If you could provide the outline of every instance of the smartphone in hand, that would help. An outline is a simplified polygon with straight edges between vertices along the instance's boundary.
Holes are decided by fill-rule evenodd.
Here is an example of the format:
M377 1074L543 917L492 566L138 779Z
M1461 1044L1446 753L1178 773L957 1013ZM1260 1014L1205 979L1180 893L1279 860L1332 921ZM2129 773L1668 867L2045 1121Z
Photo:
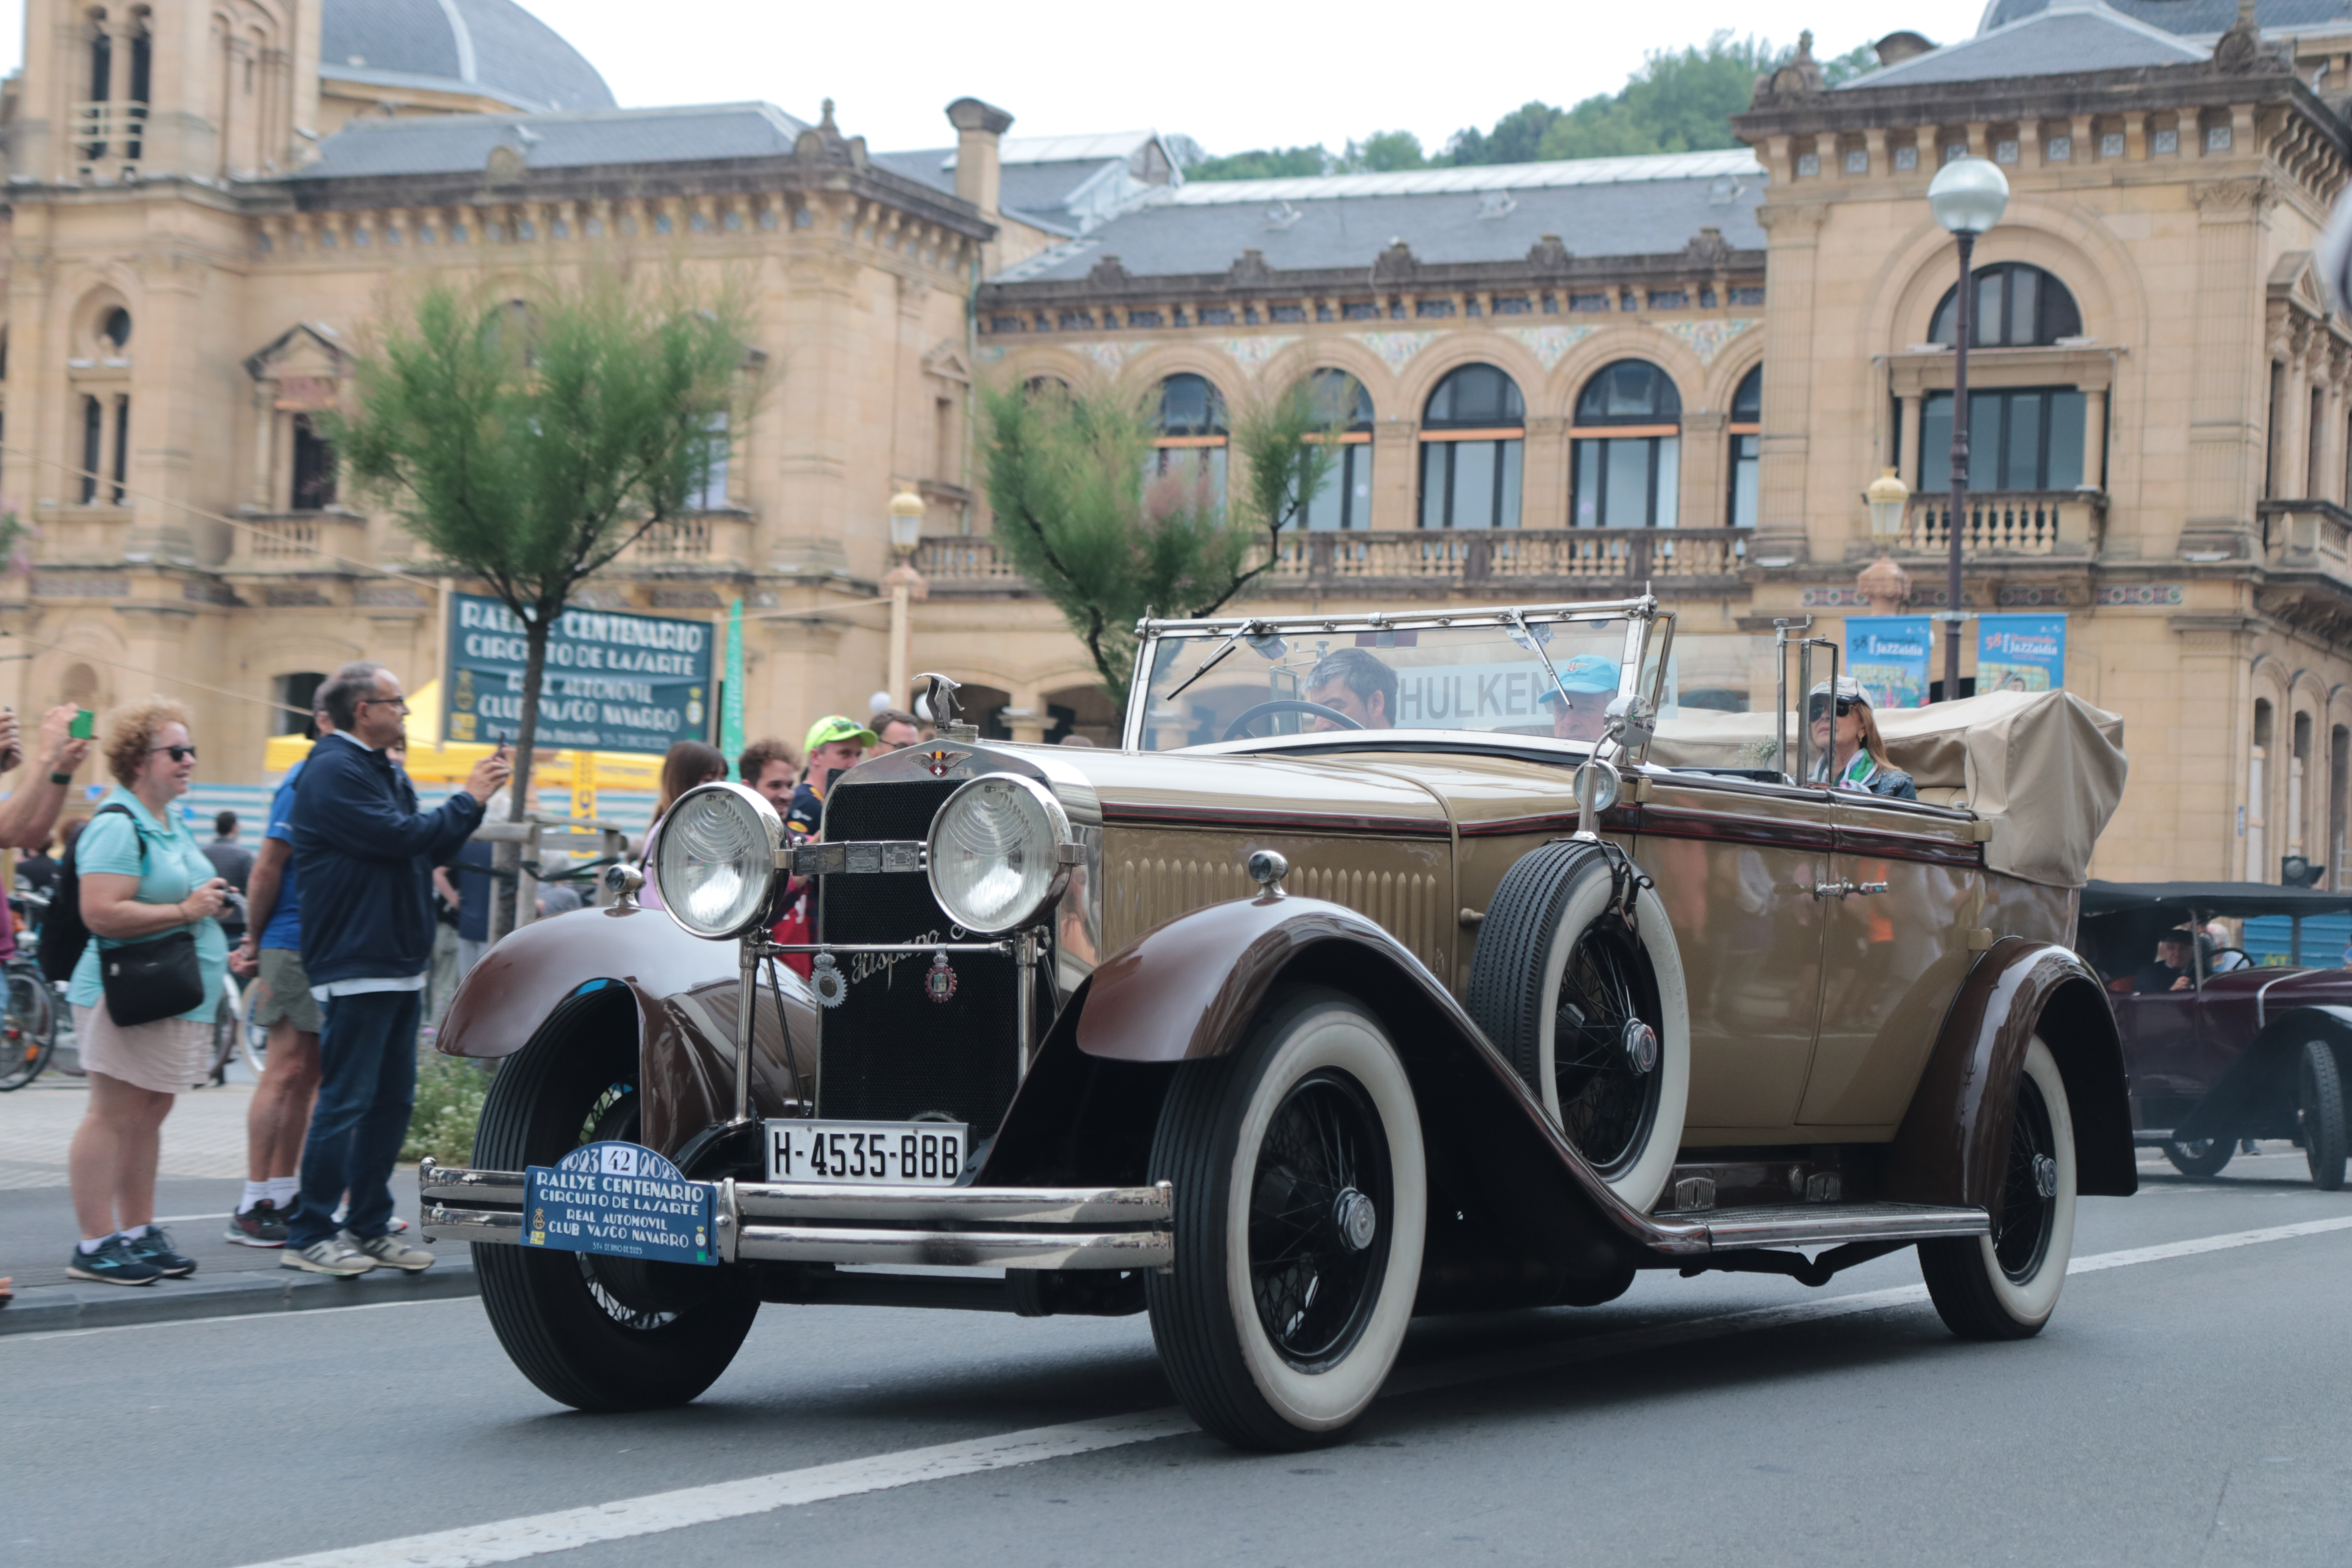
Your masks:
M95 711L86 709L79 709L68 724L68 737L72 739L89 740L95 739Z

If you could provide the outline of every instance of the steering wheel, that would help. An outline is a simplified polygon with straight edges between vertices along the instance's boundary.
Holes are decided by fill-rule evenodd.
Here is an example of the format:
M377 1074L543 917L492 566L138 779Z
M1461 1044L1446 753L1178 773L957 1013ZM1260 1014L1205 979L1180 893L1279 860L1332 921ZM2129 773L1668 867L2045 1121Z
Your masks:
M1361 730L1364 726L1348 715L1328 706L1299 700L1276 700L1260 703L1246 710L1229 724L1220 738L1224 742L1242 737L1251 722L1259 717L1284 712L1297 712L1333 721L1349 730Z
M2255 967L2254 962L2245 951L2237 947L2216 948L2211 955L2213 962L2208 965L2208 973L2221 973ZM2233 955L2238 962L2224 964L2221 960Z

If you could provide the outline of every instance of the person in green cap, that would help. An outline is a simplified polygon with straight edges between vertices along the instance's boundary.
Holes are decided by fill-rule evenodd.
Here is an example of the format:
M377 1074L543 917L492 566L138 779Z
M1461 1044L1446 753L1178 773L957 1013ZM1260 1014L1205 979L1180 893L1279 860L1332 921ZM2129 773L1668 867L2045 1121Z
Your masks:
M804 748L807 768L786 813L786 828L793 833L810 836L819 832L822 822L824 792L835 773L854 767L878 740L874 731L850 718L835 714L818 720L807 732Z
M1601 655L1574 655L1556 664L1560 687L1566 688L1567 700L1557 687L1542 690L1537 700L1551 709L1552 735L1556 738L1590 742L1600 740L1605 732L1606 708L1618 692L1620 668L1617 662Z

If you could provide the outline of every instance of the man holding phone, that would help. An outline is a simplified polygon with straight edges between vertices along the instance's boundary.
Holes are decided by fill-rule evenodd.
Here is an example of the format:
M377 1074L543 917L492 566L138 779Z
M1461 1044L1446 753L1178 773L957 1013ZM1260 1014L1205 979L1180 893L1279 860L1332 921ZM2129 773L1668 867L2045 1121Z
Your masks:
M299 950L312 994L321 1004L320 1087L301 1157L298 1201L289 1224L283 1267L338 1276L362 1273L381 1265L415 1273L432 1265L435 1254L393 1235L391 1178L413 1106L420 1003L436 927L429 897L431 868L455 852L481 821L485 804L512 773L505 746L474 766L462 790L433 811L420 810L414 785L386 752L404 739L407 703L398 680L381 665L362 661L343 666L320 690L318 700L335 726L308 758L295 791L292 858L302 892ZM348 1190L347 1230L332 1217Z

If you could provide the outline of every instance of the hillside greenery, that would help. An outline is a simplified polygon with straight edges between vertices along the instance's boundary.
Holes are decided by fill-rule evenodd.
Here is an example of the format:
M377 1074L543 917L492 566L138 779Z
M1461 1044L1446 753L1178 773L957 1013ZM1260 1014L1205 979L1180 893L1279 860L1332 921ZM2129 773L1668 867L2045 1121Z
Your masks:
M1185 170L1188 180L1233 180L1518 163L1719 149L1736 146L1728 119L1747 108L1757 79L1788 62L1795 51L1752 37L1741 38L1718 31L1703 45L1651 53L1618 92L1592 96L1565 109L1534 100L1503 115L1489 128L1468 127L1457 132L1435 153L1425 153L1416 134L1405 130L1377 132L1333 154L1325 144L1248 151L1203 160ZM1819 61L1828 80L1834 85L1876 68L1875 53L1864 45Z

